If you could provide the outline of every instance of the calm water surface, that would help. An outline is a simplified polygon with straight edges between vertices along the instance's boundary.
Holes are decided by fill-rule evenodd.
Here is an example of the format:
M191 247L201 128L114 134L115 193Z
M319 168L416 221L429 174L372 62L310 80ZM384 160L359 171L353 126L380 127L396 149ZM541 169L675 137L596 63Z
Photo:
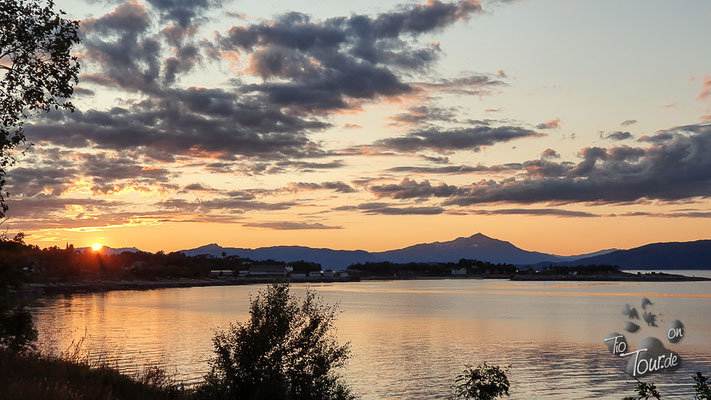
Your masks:
M514 282L503 280L460 280L376 281L310 285L326 302L339 304L341 312L337 325L339 340L351 343L352 357L343 375L363 399L425 399L445 397L455 376L465 364L487 363L511 366L512 399L618 399L633 394L633 381L622 372L627 362L608 353L602 338L614 331L622 332L625 317L620 313L626 302L640 309L641 297L650 297L661 321L659 328L644 327L637 334L626 334L632 350L647 335L664 339L667 323L678 318L686 325L686 336L680 344L665 344L683 357L682 368L675 372L652 376L666 399L692 399L690 375L696 370L711 373L711 283ZM46 298L33 312L43 341L60 351L82 336L93 356L110 362L129 372L151 364L161 364L185 382L198 382L207 369L207 362L212 350L211 338L215 329L223 328L233 321L245 321L248 315L249 297L264 286L226 286L66 295ZM292 285L296 295L303 295L306 285Z

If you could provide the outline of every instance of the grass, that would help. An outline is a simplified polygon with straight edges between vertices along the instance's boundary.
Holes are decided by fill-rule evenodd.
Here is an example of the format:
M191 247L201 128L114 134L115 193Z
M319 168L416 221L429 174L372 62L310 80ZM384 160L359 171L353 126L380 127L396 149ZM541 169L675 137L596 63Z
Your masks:
M46 356L36 353L24 355L0 352L0 393L3 400L48 399L56 400L95 399L99 400L184 399L192 398L191 392L174 383L162 370L156 367L151 367L134 377L122 374L115 369L105 365L91 366L87 362Z

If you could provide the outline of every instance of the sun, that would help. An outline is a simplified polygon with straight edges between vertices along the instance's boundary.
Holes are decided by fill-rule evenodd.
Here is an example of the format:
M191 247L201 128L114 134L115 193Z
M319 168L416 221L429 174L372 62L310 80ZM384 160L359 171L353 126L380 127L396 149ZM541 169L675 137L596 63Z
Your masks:
M91 246L93 251L98 251L102 249L103 245L99 243L95 243Z

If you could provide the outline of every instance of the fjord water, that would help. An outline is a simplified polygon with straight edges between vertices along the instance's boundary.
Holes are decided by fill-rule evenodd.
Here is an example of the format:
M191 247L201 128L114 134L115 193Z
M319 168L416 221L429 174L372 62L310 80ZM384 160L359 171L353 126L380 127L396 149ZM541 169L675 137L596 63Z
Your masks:
M637 334L626 334L631 350L645 337L656 336L682 357L682 367L678 371L653 375L646 380L655 382L666 399L688 399L693 397L690 375L696 371L711 372L711 282L638 283L590 282L518 282L503 280L448 279L444 280L378 281L308 285L328 303L339 305L341 312L337 324L339 341L351 343L352 356L343 374L362 399L426 399L446 397L454 378L466 364L510 365L511 399L618 399L634 393L634 381L623 372L627 359L611 356L602 340L610 332L622 332L626 320L621 311L627 302L641 311L641 299L648 296L655 304L652 308L659 316L659 328L644 326ZM188 383L198 382L207 369L212 348L211 339L215 329L227 327L230 322L247 320L250 296L265 286L253 285L167 289L49 296L34 310L35 322L45 343L61 351L73 341L84 336L84 348L91 350L93 355L130 373L146 365L160 364ZM686 328L685 338L677 345L664 340L667 325L674 319L682 320ZM292 285L294 294L303 295L306 285Z

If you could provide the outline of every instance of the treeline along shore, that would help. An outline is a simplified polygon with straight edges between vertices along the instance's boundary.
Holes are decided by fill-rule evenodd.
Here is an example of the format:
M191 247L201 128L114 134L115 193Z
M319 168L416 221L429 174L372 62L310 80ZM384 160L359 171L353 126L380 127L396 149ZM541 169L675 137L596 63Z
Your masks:
M468 279L504 279L537 281L554 280L577 281L697 281L709 279L664 273L627 273L612 265L559 266L552 265L536 268L463 259L456 263L440 263L432 262L410 263L374 262L353 264L343 271L323 270L320 264L304 261L285 262L270 260L253 260L237 256L187 256L181 252L163 253L134 252L128 251L118 253L102 250L76 249L72 246L41 248L25 243L22 234L13 238L0 240L0 257L3 261L4 274L8 274L23 282L22 291L46 293L152 289L178 287L260 284L275 282L310 282L314 283L368 280L435 279L453 278Z

